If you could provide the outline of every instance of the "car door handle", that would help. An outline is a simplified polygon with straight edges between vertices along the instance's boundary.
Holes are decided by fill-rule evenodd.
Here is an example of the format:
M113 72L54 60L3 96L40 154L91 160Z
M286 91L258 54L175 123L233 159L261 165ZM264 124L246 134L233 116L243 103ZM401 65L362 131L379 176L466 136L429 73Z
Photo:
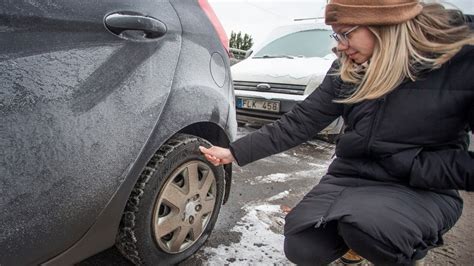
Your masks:
M143 31L145 34L144 38L151 39L155 39L163 36L167 33L167 28L165 24L157 19L148 16L133 14L118 13L114 13L107 16L106 17L104 22L107 28L114 34L119 35L125 31L129 30L138 31Z

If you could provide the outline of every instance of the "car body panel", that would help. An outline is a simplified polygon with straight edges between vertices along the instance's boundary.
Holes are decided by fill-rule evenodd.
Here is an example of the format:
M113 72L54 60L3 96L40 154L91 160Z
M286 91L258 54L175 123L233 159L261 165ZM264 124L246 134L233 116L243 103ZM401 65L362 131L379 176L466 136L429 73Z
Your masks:
M56 256L69 248L69 255L75 247L90 249L74 257L76 261L112 245L126 200L139 174L159 146L176 133L194 124L205 123L215 124L221 140L228 142L235 134L235 120L229 119L233 104L226 54L205 14L199 10L198 2L188 1L177 8L166 0L143 0L137 1L117 0L104 2L90 1L62 1L58 3L26 1L9 1L0 5L1 38L0 65L1 94L0 110L2 114L1 150L3 161L0 165L0 207L3 212L0 222L2 229L0 236L0 264L38 264ZM159 39L140 41L120 38L105 28L104 19L107 15L124 11L137 13L157 19L166 25L167 33ZM193 13L200 31L194 31L178 17L177 9L181 12ZM87 245L100 238L104 238L103 243L92 249ZM112 229L101 233L99 229L108 223ZM96 237L88 237L92 231ZM192 95L193 99L182 101Z

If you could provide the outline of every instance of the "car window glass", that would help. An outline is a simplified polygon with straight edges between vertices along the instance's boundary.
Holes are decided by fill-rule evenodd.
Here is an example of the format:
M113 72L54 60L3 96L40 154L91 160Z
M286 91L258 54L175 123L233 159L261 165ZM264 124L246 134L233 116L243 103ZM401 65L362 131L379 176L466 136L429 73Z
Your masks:
M335 45L329 36L331 32L327 30L313 29L315 30L309 30L296 32L286 35L271 42L264 47L254 55L254 57L277 56L284 56L319 57L323 57L331 53L331 48Z

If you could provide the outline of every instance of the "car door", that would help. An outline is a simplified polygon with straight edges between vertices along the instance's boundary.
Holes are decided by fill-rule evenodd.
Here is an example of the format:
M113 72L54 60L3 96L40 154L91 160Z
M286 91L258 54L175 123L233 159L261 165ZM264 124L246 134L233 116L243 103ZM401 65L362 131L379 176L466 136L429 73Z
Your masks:
M31 0L10 0L0 2L0 211L0 265L19 265L40 263L68 248L84 234L123 181L129 169L145 144L157 120L169 93L180 51L181 29L177 15L168 0L71 0L53 1Z

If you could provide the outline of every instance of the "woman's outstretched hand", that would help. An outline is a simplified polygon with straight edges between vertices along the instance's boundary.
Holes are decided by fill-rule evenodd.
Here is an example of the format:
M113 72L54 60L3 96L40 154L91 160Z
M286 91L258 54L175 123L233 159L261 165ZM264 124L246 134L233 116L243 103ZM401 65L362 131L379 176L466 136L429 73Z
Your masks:
M232 154L229 149L220 147L218 146L213 146L209 148L206 148L202 146L199 147L199 148L209 162L211 162L213 165L218 166L224 164L228 164L234 162L235 160Z

